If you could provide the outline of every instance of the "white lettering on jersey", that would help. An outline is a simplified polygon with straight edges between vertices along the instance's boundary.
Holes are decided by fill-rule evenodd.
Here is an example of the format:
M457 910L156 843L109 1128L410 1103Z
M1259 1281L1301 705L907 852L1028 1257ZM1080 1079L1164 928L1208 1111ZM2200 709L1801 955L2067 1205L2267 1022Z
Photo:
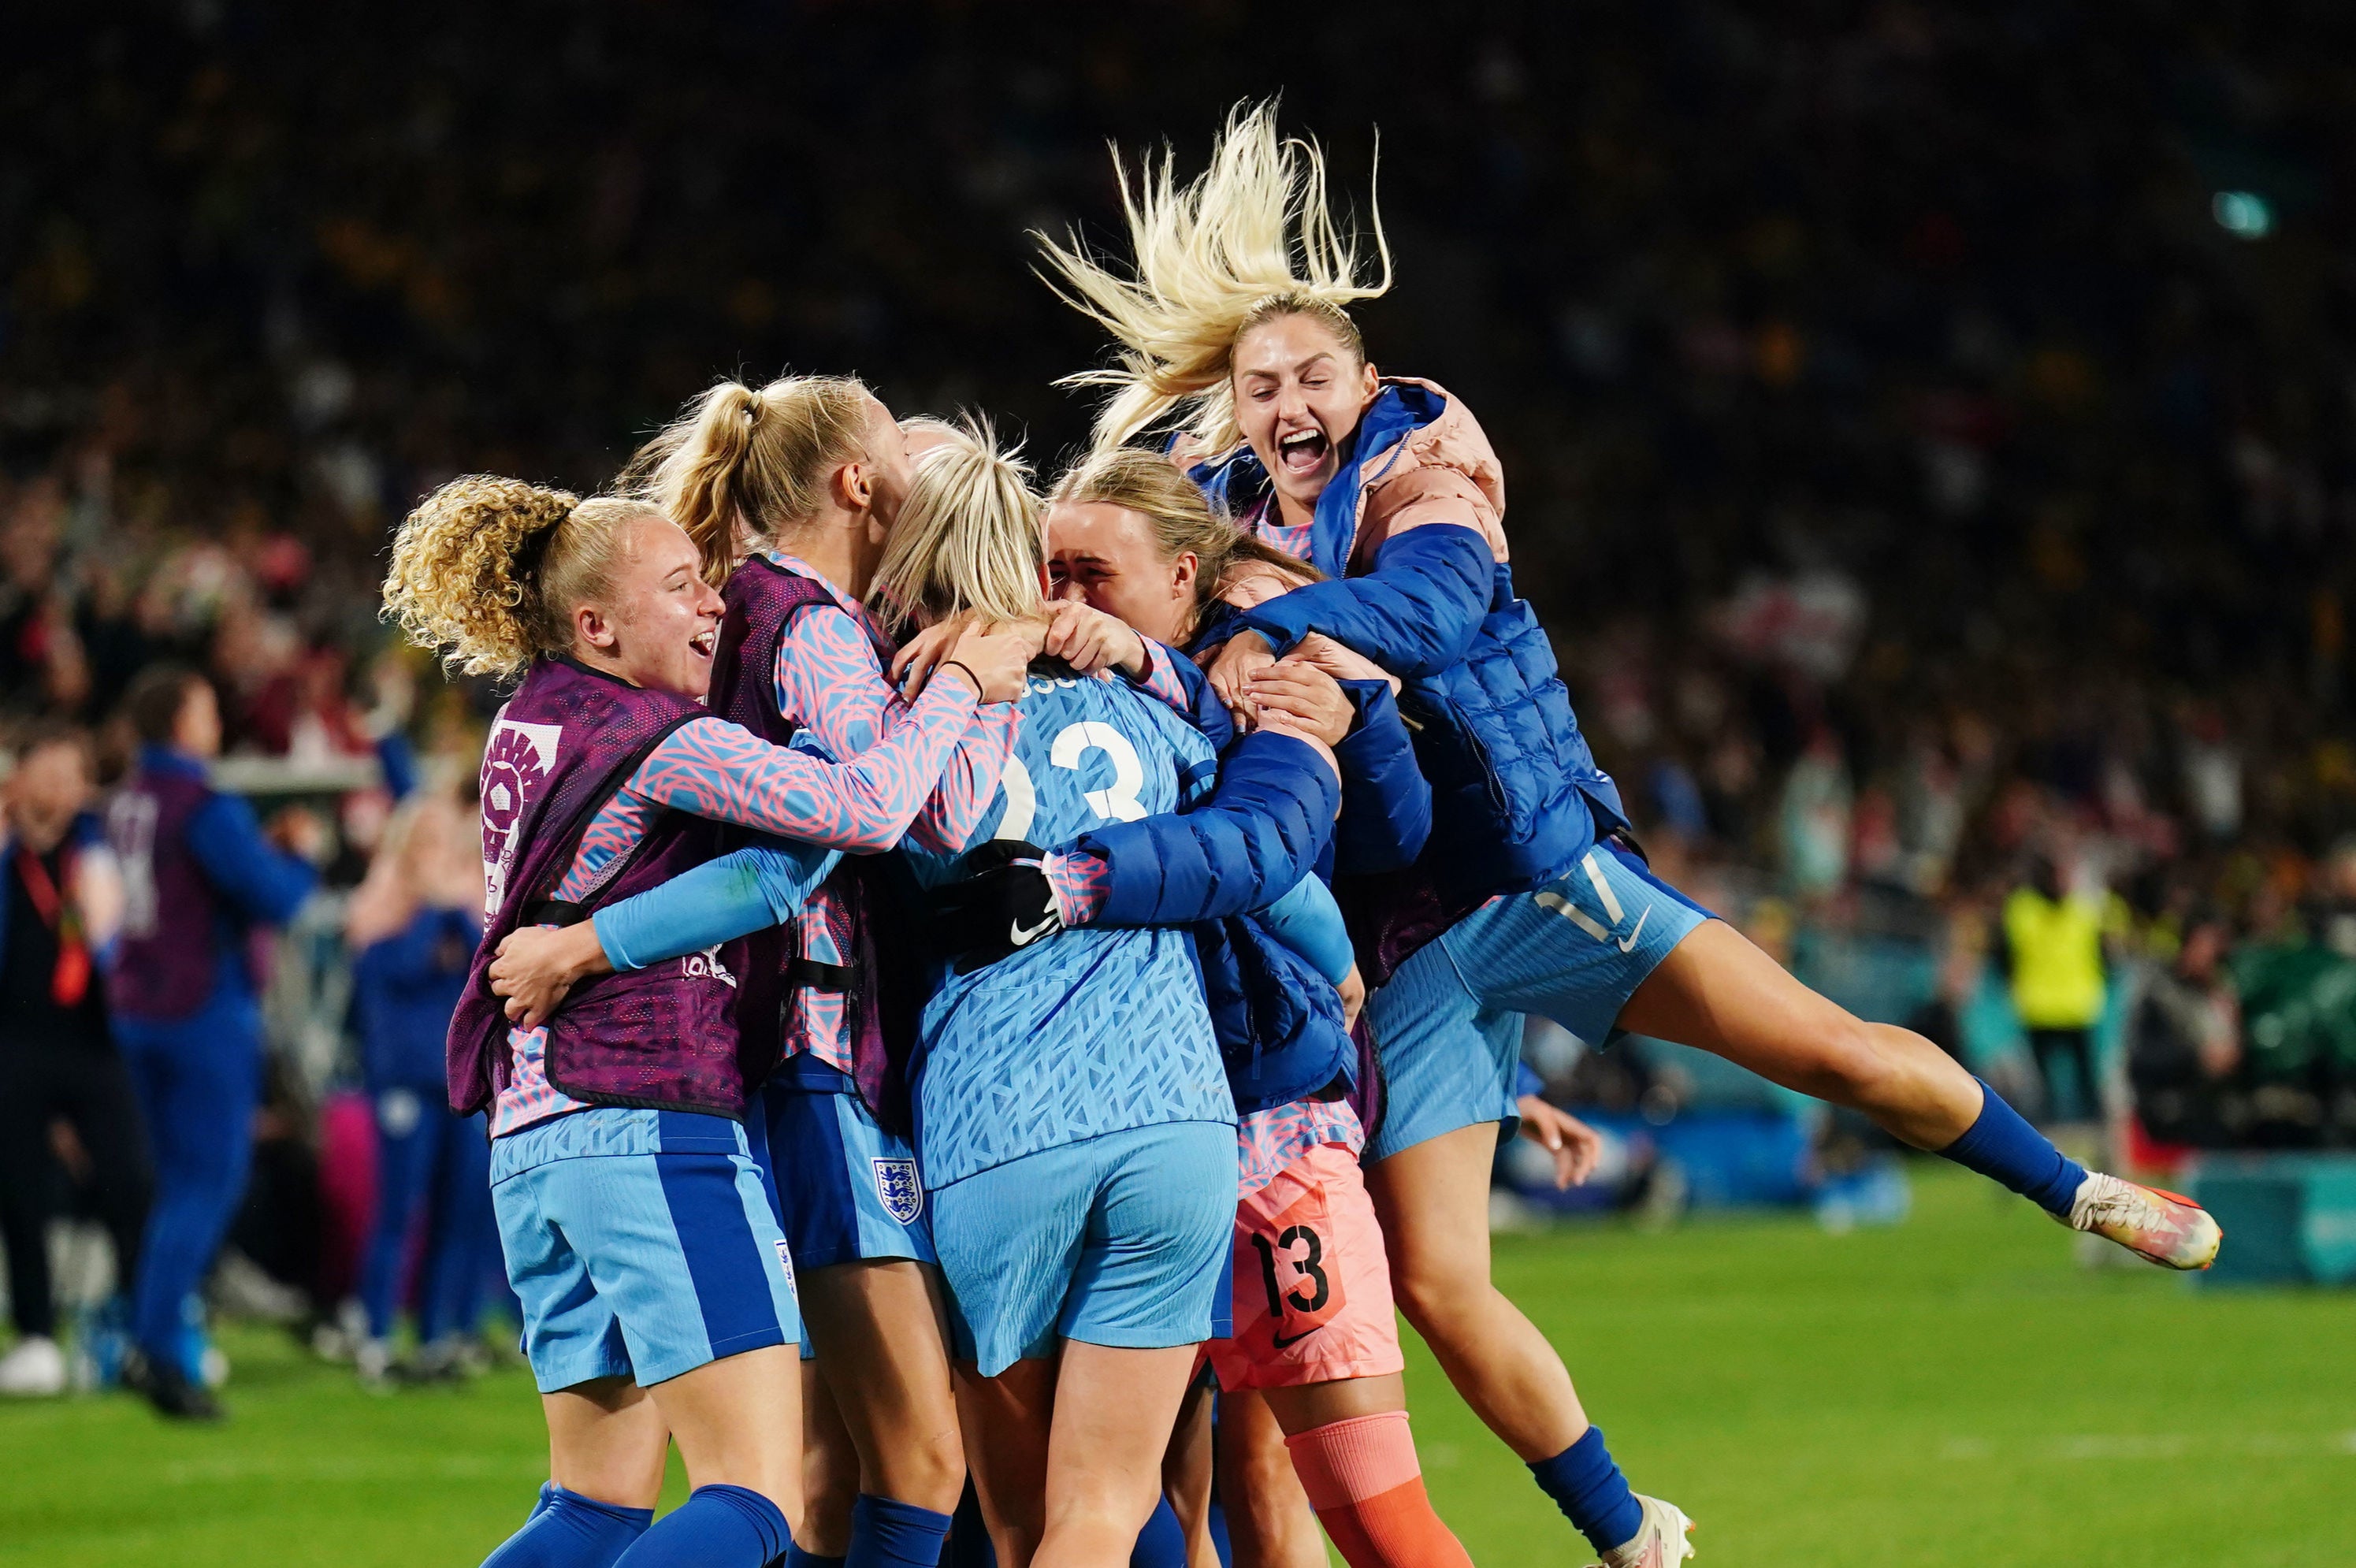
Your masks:
M684 956L681 961L683 975L688 978L709 978L720 980L732 989L737 988L737 981L720 957L720 943Z
M1115 776L1110 789L1083 791L1085 801L1106 821L1137 821L1150 814L1138 797L1146 780L1142 763L1132 742L1119 731L1101 721L1088 720L1070 724L1055 736L1049 754L1052 766L1076 771L1086 753L1100 750L1111 759ZM1021 757L1010 755L1001 778L1007 806L994 836L1000 840L1026 840L1035 821L1037 801L1035 783Z
M153 853L159 805L154 797L140 792L117 795L108 810L108 834L121 865L123 884L124 908L122 929L124 935L142 939L155 934L158 902L155 881Z
M1010 755L1001 776L1001 788L1006 799L1006 810L995 836L1001 840L1022 841L1027 837L1036 814L1036 793L1033 781L1020 757Z
M1138 797L1146 780L1142 764L1131 741L1112 725L1091 720L1072 724L1056 736L1050 750L1051 762L1056 767L1077 770L1082 757L1090 750L1103 751L1112 761L1116 780L1108 789L1084 791L1085 800L1103 819L1126 822L1141 820L1149 814Z

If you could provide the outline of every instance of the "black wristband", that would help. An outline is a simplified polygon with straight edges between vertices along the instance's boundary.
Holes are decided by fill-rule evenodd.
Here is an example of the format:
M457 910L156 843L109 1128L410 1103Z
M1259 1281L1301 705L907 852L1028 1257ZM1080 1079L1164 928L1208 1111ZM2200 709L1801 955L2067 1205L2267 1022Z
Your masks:
M978 701L986 701L986 686L970 666L960 660L950 659L942 660L937 668L937 671L955 668L964 671L973 685Z

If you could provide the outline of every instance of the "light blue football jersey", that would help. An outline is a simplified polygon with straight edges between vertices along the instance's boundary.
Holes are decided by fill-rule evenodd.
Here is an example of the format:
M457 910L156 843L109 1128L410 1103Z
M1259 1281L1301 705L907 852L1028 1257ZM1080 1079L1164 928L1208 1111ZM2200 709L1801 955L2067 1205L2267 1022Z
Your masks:
M968 976L947 975L925 1009L915 1086L918 1151L926 1185L934 1188L1027 1154L1139 1126L1189 1121L1234 1122L1235 1113L1189 934L1183 929L1078 929L1059 932ZM1034 665L1012 757L974 842L1016 838L1049 848L1105 823L1171 811L1209 788L1216 770L1214 746L1183 716L1118 679L1060 677ZM954 880L964 859L904 849L926 885Z

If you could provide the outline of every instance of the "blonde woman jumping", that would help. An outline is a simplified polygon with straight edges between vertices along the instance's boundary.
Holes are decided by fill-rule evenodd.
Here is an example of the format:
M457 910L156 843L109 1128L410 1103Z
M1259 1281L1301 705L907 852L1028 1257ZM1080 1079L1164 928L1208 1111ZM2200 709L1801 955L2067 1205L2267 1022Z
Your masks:
M1433 833L1416 868L1364 900L1361 943L1375 949L1369 1011L1388 1081L1390 1112L1365 1153L1400 1304L1466 1398L1612 1566L1675 1563L1691 1552L1678 1509L1631 1493L1551 1346L1490 1281L1485 1202L1497 1123L1515 1120L1520 1014L1538 1011L1599 1046L1626 1030L1702 1047L1783 1085L1858 1110L1914 1146L1937 1152L2033 1199L2058 1219L2173 1268L2207 1267L2220 1239L2211 1217L2183 1199L2084 1169L2065 1157L1982 1083L1919 1035L1856 1017L1807 989L1730 928L1653 875L1635 848L1617 787L1593 762L1537 617L1512 587L1500 465L1471 411L1435 382L1378 375L1347 306L1388 290L1389 255L1375 217L1376 274L1331 210L1319 149L1279 135L1272 104L1233 113L1202 177L1181 186L1167 155L1122 181L1130 255L1118 263L1069 242L1042 241L1052 284L1113 338L1116 364L1071 378L1109 391L1094 430L1098 447L1177 435L1198 483L1248 531L1312 561L1331 580L1291 590L1242 615L1209 670L1212 683L1243 723L1310 635L1326 636L1396 675L1435 800Z

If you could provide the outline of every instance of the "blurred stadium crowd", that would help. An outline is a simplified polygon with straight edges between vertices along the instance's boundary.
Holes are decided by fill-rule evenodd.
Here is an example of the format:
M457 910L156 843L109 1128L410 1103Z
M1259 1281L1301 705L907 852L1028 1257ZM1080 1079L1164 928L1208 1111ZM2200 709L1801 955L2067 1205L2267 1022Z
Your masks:
M273 1015L288 1110L315 1142L320 1107L355 1071L342 1029L335 903L364 878L391 804L372 769L385 742L411 748L428 792L466 777L494 696L397 652L373 615L382 542L411 499L452 473L482 468L596 488L667 412L723 371L856 370L902 409L978 406L1022 424L1044 460L1078 442L1085 410L1050 384L1094 352L1086 329L1030 275L1028 229L1100 231L1113 213L1103 142L1195 144L1230 101L1281 88L1289 126L1323 135L1361 192L1380 131L1381 200L1400 282L1365 318L1376 361L1442 380L1477 409L1510 474L1518 582L1547 619L1598 753L1629 789L1655 857L1839 1001L1926 1028L2055 1118L2140 1108L2139 1146L2356 1143L2356 755L2345 621L2356 576L2356 317L2347 273L2351 69L2300 29L2155 4L2126 28L2065 7L1505 5L1462 29L1377 4L1304 53L1270 48L1266 16L1224 0L1105 9L934 5L311 11L188 0L161 27L54 9L17 18L0 87L0 742L45 719L92 725L108 777L131 751L113 715L137 672L166 658L208 671L253 787L323 812L325 889ZM1675 1057L1557 1064L1565 1093L1664 1119L1699 1090ZM327 1297L346 1283L315 1253L281 1270Z

